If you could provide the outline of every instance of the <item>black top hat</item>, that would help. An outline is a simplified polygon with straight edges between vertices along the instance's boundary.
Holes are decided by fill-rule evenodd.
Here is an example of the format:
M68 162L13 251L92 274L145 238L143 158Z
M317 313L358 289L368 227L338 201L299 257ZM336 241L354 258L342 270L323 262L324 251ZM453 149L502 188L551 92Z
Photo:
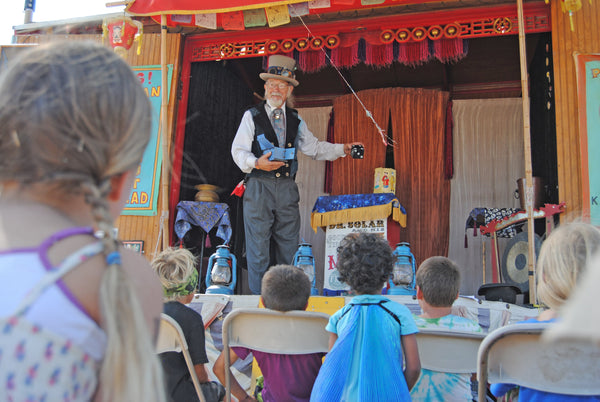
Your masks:
M267 73L260 73L260 78L266 81L269 79L277 79L289 82L295 87L300 83L295 78L296 63L294 59L283 55L270 55L268 61Z

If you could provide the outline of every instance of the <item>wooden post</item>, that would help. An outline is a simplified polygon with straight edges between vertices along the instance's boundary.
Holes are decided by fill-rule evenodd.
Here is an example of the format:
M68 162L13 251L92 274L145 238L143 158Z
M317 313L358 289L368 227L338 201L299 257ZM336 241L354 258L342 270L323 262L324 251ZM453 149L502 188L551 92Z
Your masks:
M519 39L520 63L522 92L524 145L525 165L525 199L526 211L528 218L527 222L528 234L528 262L529 284L529 295L530 303L537 304L535 269L534 218L533 217L533 182L531 152L530 125L530 108L528 90L528 83L527 60L525 41L525 29L523 7L523 0L517 0L518 27Z
M166 14L161 14L161 84L161 107L160 126L162 157L161 180L161 194L162 208L160 221L162 236L162 249L168 248L169 244L169 174L170 160L168 150L167 136L168 128L168 98L169 94L168 85L168 72L166 60L167 58L167 21Z

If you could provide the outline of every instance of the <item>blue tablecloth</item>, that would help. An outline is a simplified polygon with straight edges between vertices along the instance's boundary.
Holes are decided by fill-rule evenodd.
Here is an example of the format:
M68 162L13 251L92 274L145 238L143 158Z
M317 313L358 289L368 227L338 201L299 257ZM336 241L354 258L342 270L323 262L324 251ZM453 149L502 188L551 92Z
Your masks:
M316 232L318 226L326 226L331 224L342 223L358 220L386 219L391 213L394 220L400 223L401 227L406 227L406 211L393 193L371 193L369 194L354 194L331 196L322 196L317 199L313 208L311 218L311 225Z
M220 203L196 201L182 201L177 204L177 214L174 226L174 231L181 240L191 228L191 225L200 226L207 234L217 225L217 230L216 235L227 243L229 243L232 233L229 214L229 206L224 203Z

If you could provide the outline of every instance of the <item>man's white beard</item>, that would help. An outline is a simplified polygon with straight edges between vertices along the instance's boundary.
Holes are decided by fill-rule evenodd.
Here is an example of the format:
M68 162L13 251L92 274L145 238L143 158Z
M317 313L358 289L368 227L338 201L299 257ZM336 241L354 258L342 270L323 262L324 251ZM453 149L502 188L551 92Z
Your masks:
M271 108L275 109L277 108L281 108L285 102L281 99L275 99L269 98L268 100L267 98L267 102Z

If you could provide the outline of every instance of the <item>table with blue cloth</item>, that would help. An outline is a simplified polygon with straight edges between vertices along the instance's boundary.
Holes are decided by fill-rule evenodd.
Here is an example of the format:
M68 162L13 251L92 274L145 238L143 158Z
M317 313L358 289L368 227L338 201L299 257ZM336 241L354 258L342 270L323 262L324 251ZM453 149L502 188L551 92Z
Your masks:
M318 227L324 227L335 224L366 220L387 219L391 214L394 221L398 222L402 227L406 227L407 214L405 209L400 203L393 193L373 193L369 194L354 194L330 196L321 196L316 201L311 214L311 226L316 233Z
M229 206L224 203L220 203L196 201L180 201L177 205L177 213L174 226L174 230L178 237L182 240L187 232L191 229L191 225L196 225L203 229L205 233L209 233L214 227L217 227L216 235L227 243L231 240L232 231L229 214Z

